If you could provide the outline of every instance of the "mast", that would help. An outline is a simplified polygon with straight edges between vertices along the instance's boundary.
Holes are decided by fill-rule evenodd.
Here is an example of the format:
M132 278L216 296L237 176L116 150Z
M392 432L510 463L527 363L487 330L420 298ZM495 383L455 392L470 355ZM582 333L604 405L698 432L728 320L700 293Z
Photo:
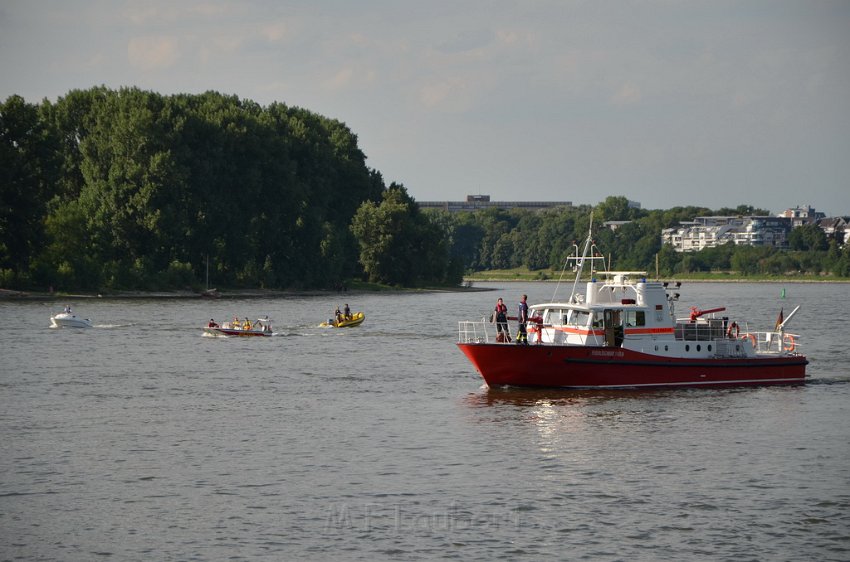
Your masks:
M584 263L591 245L592 235L593 214L591 210L589 229L588 230L588 234L580 260L578 261L576 275L570 297L570 302L575 302L576 292L583 271Z

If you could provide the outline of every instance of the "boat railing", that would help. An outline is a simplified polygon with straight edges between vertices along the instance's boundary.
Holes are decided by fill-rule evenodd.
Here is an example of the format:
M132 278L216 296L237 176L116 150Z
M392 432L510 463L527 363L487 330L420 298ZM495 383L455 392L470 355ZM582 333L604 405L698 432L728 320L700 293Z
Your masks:
M757 353L768 354L792 354L796 353L799 347L799 335L786 332L776 331L764 331L762 332L750 332L742 333L741 339L749 339Z
M488 322L483 318L478 321L459 321L459 328L458 339L459 343L489 343L489 335L487 329Z
M724 338L728 336L726 322L722 319L715 319L711 318L701 322L677 321L674 331L675 339L679 340L694 341L710 341Z

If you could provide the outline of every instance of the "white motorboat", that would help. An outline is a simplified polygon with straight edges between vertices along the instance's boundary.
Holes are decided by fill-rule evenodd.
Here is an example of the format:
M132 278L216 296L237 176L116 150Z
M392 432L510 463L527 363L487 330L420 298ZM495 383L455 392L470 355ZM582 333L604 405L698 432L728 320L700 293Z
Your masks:
M72 311L70 306L66 306L63 312L55 315L50 318L51 322L51 328L92 328L91 320L76 316Z
M267 316L257 319L253 324L246 318L242 323L235 316L232 322L225 322L220 325L211 318L208 325L203 328L203 335L217 337L248 337L252 336L269 337L275 335L271 321Z

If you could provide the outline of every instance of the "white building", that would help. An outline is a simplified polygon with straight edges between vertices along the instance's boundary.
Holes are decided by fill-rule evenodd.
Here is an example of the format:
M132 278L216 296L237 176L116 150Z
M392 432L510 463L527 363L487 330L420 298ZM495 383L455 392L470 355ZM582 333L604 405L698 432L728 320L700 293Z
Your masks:
M681 222L679 227L664 229L662 233L662 243L671 245L678 252L690 252L723 245L729 243L737 245L764 246L787 248L787 237L791 227L790 219L782 217L758 216L738 216L718 217L697 217L692 221Z
M787 209L776 216L791 219L793 228L807 224L811 224L816 222L820 219L825 217L824 213L815 211L815 208L809 205L805 205Z

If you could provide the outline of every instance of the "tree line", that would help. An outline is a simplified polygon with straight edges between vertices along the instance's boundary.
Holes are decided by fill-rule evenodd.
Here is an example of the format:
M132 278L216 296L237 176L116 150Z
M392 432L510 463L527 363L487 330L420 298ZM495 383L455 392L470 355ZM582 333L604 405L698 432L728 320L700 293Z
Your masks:
M215 287L337 288L356 278L396 286L457 285L465 273L495 269L561 270L566 259L585 238L592 215L589 206L563 207L543 211L490 209L473 213L423 212L401 183L386 185L379 171L369 168L355 136L342 122L278 102L267 106L219 93L163 95L134 88L72 90L55 102L28 103L17 95L0 104L0 287L18 289L93 290L128 289L154 290L204 287L207 274ZM730 245L682 255L661 244L661 230L697 216L770 214L748 206L712 210L700 207L647 210L630 208L625 197L609 197L593 210L595 241L617 269L655 270L656 259L662 276L707 271L733 271L740 275L802 273L850 276L850 252L812 226L793 229L789 239L791 250ZM601 225L608 220L632 221L613 231Z
M115 90L98 87L70 92L53 103L30 104L19 96L10 96L0 107L0 286L10 288L52 288L66 290L199 288L208 276L215 285L233 287L298 288L337 287L352 277L399 285L459 283L462 267L451 268L447 239L432 218L420 212L402 184L385 185L379 172L367 167L355 135L344 124L300 108L278 103L263 107L251 101L212 92L196 95L163 95L134 88Z
M661 231L698 216L770 215L769 211L747 205L713 210L703 207L677 207L665 210L648 210L630 207L626 197L610 196L594 208L585 205L555 208L542 211L491 208L482 211L452 214L441 219L449 226L452 255L466 266L468 272L521 268L540 272L541 278L546 276L545 270L561 271L569 256L580 250L586 238L592 214L595 245L614 269L646 271L655 274L657 264L660 276L709 272L730 272L739 276L796 274L850 276L850 245L842 245L838 239L828 239L824 231L815 225L793 228L788 237L789 249L760 246L738 246L732 243L691 253L678 253L670 245L662 245ZM630 221L613 230L602 225L607 221ZM435 210L430 212L447 215L446 211Z

